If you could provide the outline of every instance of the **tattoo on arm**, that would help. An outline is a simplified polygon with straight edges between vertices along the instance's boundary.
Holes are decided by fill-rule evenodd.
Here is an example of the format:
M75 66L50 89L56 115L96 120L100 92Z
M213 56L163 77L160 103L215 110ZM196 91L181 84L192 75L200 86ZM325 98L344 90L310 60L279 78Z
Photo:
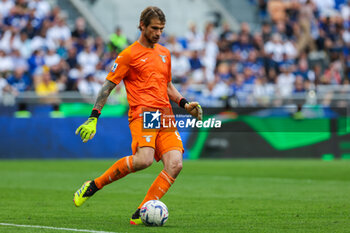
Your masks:
M111 92L114 88L116 85L116 84L110 81L106 80L98 94L94 107L94 108L99 110L100 111L101 111L105 104Z

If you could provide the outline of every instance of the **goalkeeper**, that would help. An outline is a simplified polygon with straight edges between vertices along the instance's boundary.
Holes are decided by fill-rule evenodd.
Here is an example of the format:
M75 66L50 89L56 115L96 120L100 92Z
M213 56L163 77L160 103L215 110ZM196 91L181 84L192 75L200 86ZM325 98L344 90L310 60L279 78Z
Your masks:
M93 138L96 132L96 125L102 109L106 102L112 90L123 80L126 88L129 107L129 125L132 137L132 155L124 157L116 162L100 176L91 181L86 181L74 195L74 203L78 208L97 191L109 184L129 174L149 167L155 161L162 160L164 167L149 189L144 199L130 219L130 223L134 225L141 224L140 211L141 206L147 201L161 198L169 189L182 169L182 156L184 151L181 138L176 128L148 130L143 129L143 110L156 112L152 117L159 117L159 113L172 114L170 100L177 102L184 109L198 120L202 120L202 109L197 102L188 102L177 90L171 82L171 56L169 50L157 43L165 26L165 15L158 7L147 7L141 14L139 25L141 33L140 38L119 54L100 91L89 119L76 130L76 134L79 134L84 143Z

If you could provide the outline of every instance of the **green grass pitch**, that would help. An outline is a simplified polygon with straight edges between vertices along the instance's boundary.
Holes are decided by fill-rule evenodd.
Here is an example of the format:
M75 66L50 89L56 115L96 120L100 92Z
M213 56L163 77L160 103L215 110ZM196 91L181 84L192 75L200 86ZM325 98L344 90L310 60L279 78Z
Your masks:
M148 188L162 168L160 163L155 163L148 169L128 176L106 187L97 193L80 208L75 207L72 200L73 194L84 181L99 176L115 161L106 160L0 160L0 223L7 223L94 230L99 231L124 232L273 232L333 232L350 232L350 161L340 160L327 162L319 160L207 160L185 161L183 170L173 186L162 200L168 206L170 218L164 227L129 226L129 218L143 198ZM56 229L39 229L0 225L0 232L68 232Z

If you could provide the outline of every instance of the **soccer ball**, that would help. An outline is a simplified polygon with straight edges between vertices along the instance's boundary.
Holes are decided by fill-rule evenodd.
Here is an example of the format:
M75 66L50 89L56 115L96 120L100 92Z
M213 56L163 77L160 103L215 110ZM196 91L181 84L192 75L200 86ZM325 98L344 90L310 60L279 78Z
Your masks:
M140 211L141 219L144 224L148 226L160 226L164 225L167 220L169 215L167 207L164 203L158 200L152 200L147 202L142 206Z

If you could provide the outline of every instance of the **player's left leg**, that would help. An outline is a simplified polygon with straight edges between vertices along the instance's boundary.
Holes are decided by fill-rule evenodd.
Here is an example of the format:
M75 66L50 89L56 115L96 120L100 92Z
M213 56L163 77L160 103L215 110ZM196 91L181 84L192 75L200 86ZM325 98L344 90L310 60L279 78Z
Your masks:
M146 195L146 196L142 202L139 206L139 208L141 208L145 202L149 201L150 200L157 200L161 199L171 186L182 169L182 152L181 152L177 150L172 150L168 152L167 152L162 156L162 160L164 165L164 169L160 172L158 176L153 183L149 189Z
M130 221L130 224L137 225L142 223L140 219L140 210L144 203L150 200L158 200L162 198L167 192L171 186L182 169L182 151L176 150L171 150L162 155L162 161L164 165L164 169L160 173L151 186L148 191L144 199L141 203L136 211L133 215Z

